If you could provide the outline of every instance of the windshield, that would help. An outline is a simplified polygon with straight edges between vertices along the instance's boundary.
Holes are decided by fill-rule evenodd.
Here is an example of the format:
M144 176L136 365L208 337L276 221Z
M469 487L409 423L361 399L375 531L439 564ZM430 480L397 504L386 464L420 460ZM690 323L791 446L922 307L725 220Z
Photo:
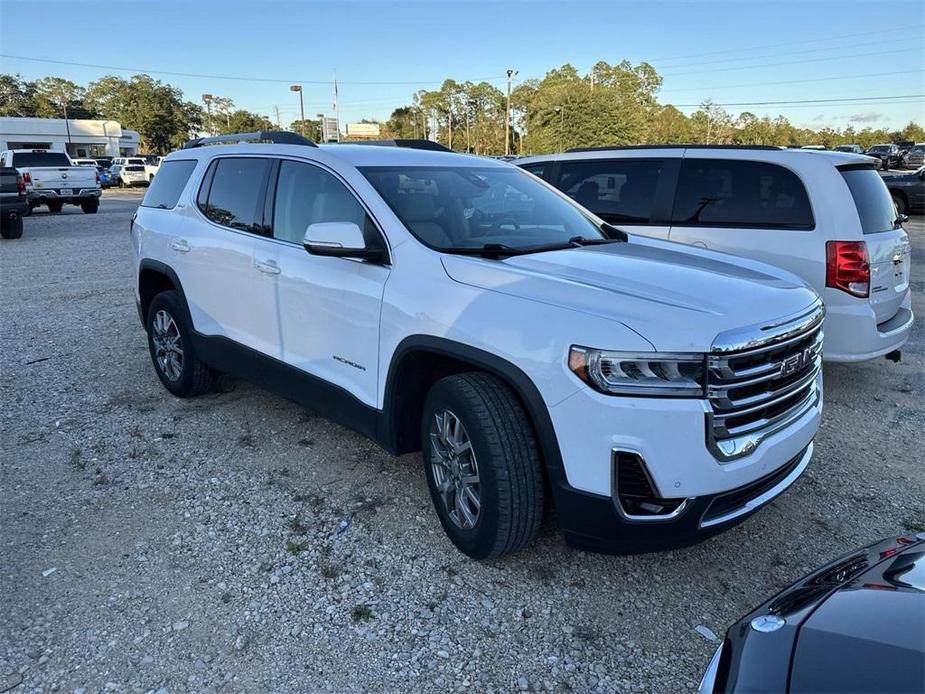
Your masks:
M889 151L890 147L889 145L877 145L872 147L867 151L874 152L885 152Z
M489 245L498 245L513 249L525 249L553 244L568 244L571 239L603 240L604 235L594 222L577 207L522 170L504 167L362 167L361 171L412 234L426 245L439 250L476 249Z
M144 172L144 167L140 165L126 165L123 170L130 172Z

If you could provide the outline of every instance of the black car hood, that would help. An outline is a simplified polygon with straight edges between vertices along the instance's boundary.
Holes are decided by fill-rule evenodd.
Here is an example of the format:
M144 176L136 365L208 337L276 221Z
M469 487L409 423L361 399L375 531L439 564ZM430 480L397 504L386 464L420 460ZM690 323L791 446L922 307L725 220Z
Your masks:
M920 544L888 556L885 560L844 585L826 599L803 624L798 634L791 674L790 688L792 692L925 692L925 546Z
M728 629L722 650L714 691L723 692L925 692L925 571L925 533L888 539L841 557L799 580ZM752 620L769 616L783 618L780 628L764 633L752 628Z

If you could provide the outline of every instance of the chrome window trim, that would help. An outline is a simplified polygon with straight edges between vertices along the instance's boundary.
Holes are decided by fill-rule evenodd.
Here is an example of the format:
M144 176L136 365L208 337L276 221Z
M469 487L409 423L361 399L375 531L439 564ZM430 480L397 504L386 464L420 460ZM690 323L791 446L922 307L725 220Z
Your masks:
M774 349L792 338L796 338L824 320L825 308L821 299L817 299L811 306L774 323L766 324L757 324L720 333L711 345L711 353L715 355L723 355L734 352ZM763 333L767 331L774 331L769 335Z

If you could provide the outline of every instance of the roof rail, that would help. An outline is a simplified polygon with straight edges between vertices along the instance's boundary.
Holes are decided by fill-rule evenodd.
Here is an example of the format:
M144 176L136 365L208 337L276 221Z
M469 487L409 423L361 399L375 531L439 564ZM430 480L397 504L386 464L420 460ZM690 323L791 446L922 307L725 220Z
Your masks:
M395 139L367 140L347 141L343 141L338 144L366 145L396 147L447 152L453 152L453 150L439 143L423 139L399 138Z
M727 145L715 144L688 144L680 143L678 144L636 145L602 146L594 147L571 148L565 151L566 153L616 150L659 149L676 149L680 148L693 149L733 149L756 150L779 150L783 148L769 145L745 145L733 144Z
M216 144L231 144L245 142L281 144L317 147L315 143L296 133L285 131L258 131L247 133L237 133L224 135L196 138L190 140L184 144L183 149L188 149Z

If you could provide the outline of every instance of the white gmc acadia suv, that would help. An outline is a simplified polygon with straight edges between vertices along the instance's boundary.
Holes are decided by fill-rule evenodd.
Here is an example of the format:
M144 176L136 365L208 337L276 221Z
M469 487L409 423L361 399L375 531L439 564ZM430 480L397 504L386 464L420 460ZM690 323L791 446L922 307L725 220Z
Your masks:
M522 548L534 537L550 494L560 527L575 546L604 551L642 551L691 543L738 522L788 488L808 465L822 409L821 358L823 307L815 292L793 275L760 263L624 233L588 213L563 194L516 167L489 159L436 151L342 144L318 147L290 133L260 133L194 141L166 157L132 222L138 305L156 373L167 390L183 398L206 392L220 371L247 377L357 430L395 454L422 450L428 485L441 523L456 547L473 558L493 557Z
M517 165L544 178L605 221L644 236L671 240L751 258L789 270L809 283L821 296L826 306L825 361L858 362L886 355L896 360L914 325L909 284L911 247L888 190L870 157L838 152L790 149L767 146L680 145L600 148L516 160Z

